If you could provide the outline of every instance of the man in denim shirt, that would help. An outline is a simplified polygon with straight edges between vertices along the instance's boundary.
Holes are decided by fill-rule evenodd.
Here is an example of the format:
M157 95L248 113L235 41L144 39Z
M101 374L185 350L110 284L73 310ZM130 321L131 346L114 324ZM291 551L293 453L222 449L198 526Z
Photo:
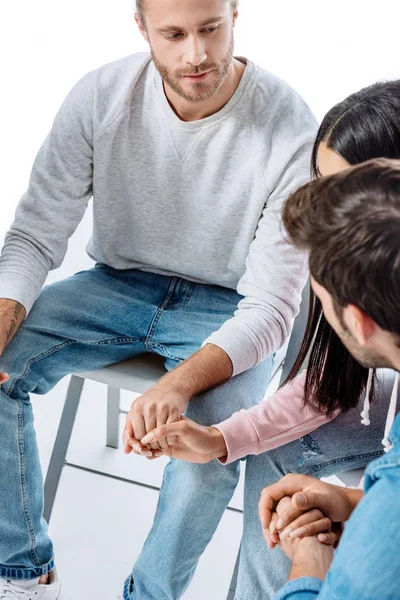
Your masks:
M265 538L270 548L278 543L293 562L289 581L276 596L276 600L393 600L400 598L399 576L400 570L400 413L395 420L400 365L400 162L379 159L305 185L289 199L284 210L284 220L293 244L308 250L313 289L321 301L326 318L349 350L364 367L388 367L398 371L391 399L383 444L387 453L369 465L366 472L364 491L337 487L300 475L289 475L263 491L259 508ZM329 530L318 537L315 523L310 523L299 532L299 522L310 509L318 509L333 522L348 521L336 553L331 544L335 535ZM365 421L369 423L369 407L367 403ZM371 419L375 416L372 406Z

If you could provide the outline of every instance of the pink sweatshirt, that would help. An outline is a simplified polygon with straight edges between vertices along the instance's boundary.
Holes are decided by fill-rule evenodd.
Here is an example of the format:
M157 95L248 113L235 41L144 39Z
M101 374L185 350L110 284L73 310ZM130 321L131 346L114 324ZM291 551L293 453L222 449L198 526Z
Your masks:
M223 434L227 448L227 457L220 461L226 464L252 454L259 454L298 439L334 419L339 414L339 410L330 418L308 407L303 406L306 371L301 374L270 397L266 398L257 405L248 410L242 410L233 414L230 418L214 426Z

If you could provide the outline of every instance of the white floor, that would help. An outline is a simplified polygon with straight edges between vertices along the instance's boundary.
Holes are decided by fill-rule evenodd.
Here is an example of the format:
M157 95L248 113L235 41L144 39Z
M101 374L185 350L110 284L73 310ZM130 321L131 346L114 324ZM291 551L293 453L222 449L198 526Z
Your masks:
M140 551L152 523L157 501L157 491L65 466L61 479L50 524L50 532L54 541L57 565L63 580L62 600L117 600L124 581ZM71 463L152 486L160 486L164 460L150 462L136 456L126 456L120 451L105 447L106 399L106 386L86 380L67 459ZM202 558L191 586L184 596L184 600L226 600L241 538L242 519L240 512L226 511L217 532ZM32 396L38 441L44 474L48 466L68 383L66 378L44 397ZM243 480L241 480L230 506L242 509ZM128 406L134 397L130 392L123 392L122 404ZM270 391L277 387L278 376L271 382Z

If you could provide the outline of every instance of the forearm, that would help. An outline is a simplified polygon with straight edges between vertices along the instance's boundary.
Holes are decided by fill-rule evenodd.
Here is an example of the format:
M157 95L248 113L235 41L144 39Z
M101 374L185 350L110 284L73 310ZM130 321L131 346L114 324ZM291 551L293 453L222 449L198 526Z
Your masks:
M302 560L303 561L297 561L294 559L290 573L289 581L291 581L305 577L315 577L313 578L324 580L327 572L323 565L322 565L317 562L311 562L306 563Z
M0 299L0 354L15 335L26 315L26 311L23 305L16 301L9 299Z
M233 369L231 360L224 350L213 344L206 344L203 348L181 363L181 365L163 377L159 382L156 387L172 390L178 390L182 393L189 399L193 396L212 388L228 380L232 375Z

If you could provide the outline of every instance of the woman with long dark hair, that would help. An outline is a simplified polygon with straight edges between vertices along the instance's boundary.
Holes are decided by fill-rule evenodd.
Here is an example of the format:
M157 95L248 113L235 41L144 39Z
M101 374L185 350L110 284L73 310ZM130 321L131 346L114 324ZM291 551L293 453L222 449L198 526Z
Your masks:
M236 413L229 419L213 427L205 427L188 420L164 426L143 438L142 444L168 436L177 436L177 442L165 452L172 457L194 462L205 462L217 458L227 463L247 456L244 508L244 528L237 594L241 598L272 598L286 577L288 562L279 550L269 551L264 542L257 514L257 506L261 490L291 471L321 477L356 468L362 468L388 448L388 404L397 402L397 388L393 386L395 373L380 370L376 374L361 366L353 359L323 315L319 300L311 293L309 321L302 347L293 369L283 387L272 396L249 410ZM352 95L329 111L320 126L312 154L312 173L314 177L325 176L376 157L400 158L400 81L375 84ZM369 407L374 396L380 400Z

